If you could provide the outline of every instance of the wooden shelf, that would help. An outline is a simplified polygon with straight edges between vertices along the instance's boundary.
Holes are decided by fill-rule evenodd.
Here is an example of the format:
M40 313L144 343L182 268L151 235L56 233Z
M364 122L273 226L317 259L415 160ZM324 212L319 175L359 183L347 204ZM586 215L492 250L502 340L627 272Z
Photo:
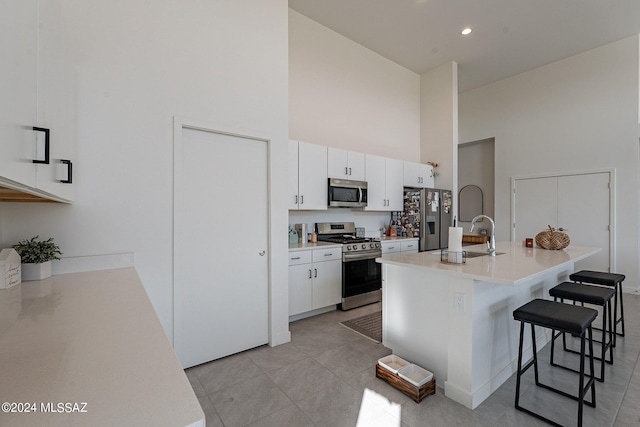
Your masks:
M27 202L50 203L60 203L60 202L24 192L14 189L6 187L0 186L0 202Z
M420 387L418 387L384 368L378 364L376 364L376 377L382 379L406 395L412 398L416 403L420 403L427 395L434 395L436 392L436 383L435 378Z

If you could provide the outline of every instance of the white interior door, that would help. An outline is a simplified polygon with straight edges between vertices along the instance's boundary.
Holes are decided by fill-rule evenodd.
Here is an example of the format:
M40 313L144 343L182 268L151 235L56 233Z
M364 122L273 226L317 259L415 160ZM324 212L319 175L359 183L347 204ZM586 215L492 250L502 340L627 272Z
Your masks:
M268 234L267 141L209 131L182 128L176 132L174 183L174 348L184 368L192 366L268 343Z
M574 175L559 177L558 182L558 228L563 228L570 237L572 245L581 246L599 247L603 249L597 254L575 264L576 270L587 269L599 271L609 271L610 261L609 241L610 237L610 204L609 173L596 173L590 174Z
M564 230L570 237L572 246L598 247L603 249L597 254L575 264L575 270L585 269L609 271L611 266L611 217L610 172L600 172L548 177L515 179L514 183L513 214L514 221L512 237L514 241L521 241L528 237L533 237L549 225L558 230Z
M543 178L521 179L516 180L514 199L515 197L514 210L515 218L514 237L514 241L522 241L528 237L532 238L541 231L548 229L547 225L556 226L557 220L557 177L545 177Z

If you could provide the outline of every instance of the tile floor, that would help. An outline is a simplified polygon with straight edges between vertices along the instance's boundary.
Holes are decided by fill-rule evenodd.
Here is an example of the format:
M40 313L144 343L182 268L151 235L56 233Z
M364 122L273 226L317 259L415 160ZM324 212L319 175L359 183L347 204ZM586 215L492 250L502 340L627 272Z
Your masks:
M395 427L418 426L537 426L546 424L514 408L515 374L489 398L473 411L445 397L440 382L436 393L417 404L375 376L375 365L378 359L391 353L389 349L364 338L339 325L339 321L360 316L380 309L379 303L346 312L336 311L291 323L292 342L273 348L264 346L185 370L204 411L208 427L265 426L283 427L328 426ZM618 340L618 345L614 350L614 365L606 365L606 383L596 383L597 408L584 407L584 426L640 426L640 327L640 295L625 294L626 337ZM544 411L545 415L565 425L576 425L577 403L535 386L531 369L523 378L521 404L527 407ZM542 351L540 378L558 387L568 384L569 390L577 389L577 375L557 368L549 369L548 364L548 344Z

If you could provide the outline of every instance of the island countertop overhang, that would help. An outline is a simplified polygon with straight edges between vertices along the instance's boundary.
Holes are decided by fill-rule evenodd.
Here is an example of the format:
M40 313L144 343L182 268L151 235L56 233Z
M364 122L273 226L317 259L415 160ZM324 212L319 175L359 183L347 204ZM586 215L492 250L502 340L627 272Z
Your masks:
M566 265L586 258L600 251L600 248L571 246L561 250L547 250L540 248L525 248L521 242L496 242L496 251L505 253L494 257L486 256L468 258L464 264L453 264L440 261L440 251L422 252L410 254L388 255L376 259L378 263L418 269L423 269L492 283L516 286L527 281L552 269L561 268ZM486 251L486 246L482 245L464 246L464 250L477 252Z

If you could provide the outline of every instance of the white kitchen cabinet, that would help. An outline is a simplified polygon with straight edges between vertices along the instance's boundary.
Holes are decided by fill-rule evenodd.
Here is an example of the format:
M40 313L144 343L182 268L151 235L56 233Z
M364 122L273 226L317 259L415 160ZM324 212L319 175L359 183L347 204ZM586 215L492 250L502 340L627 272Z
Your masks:
M43 128L50 129L50 164L36 164L36 189L43 191L69 201L73 199L74 190L73 183L73 171L72 167L75 156L75 138L71 123L73 123L71 107L73 103L73 86L69 79L72 73L65 72L63 59L64 55L62 7L61 0L48 0L39 2L39 18L38 43L39 47L38 70L38 93L37 126ZM36 145L40 150L43 144L40 139ZM41 139L42 133L38 131L37 135Z
M328 176L330 178L346 179L364 181L365 179L365 154L331 147L328 147L328 160L327 164Z
M289 312L290 316L341 303L342 272L341 247L326 248L295 251L289 252Z
M327 174L327 147L303 142L293 141L289 141L289 210L327 210L328 179Z
M2 58L0 69L0 85L2 96L0 102L0 177L19 183L29 187L35 187L35 167L30 161L33 157L35 137L32 127L36 122L37 88L37 26L38 4L37 0L11 0L3 7L4 13L0 14L0 37L3 41L0 45L0 54Z
M404 169L404 187L421 188L434 188L435 182L433 174L433 166L426 164L405 161L403 165Z
M396 240L392 240L388 241L383 240L381 243L382 255L397 253L401 253L401 246L400 241Z
M401 252L404 253L417 253L419 250L419 244L418 239L406 239L408 240L403 240L400 242L401 246Z
M365 157L365 177L368 184L368 204L365 210L372 211L399 211L403 209L403 161L367 154Z
M75 154L75 141L72 134L70 106L75 101L68 81L70 74L63 70L63 47L62 8L60 0L39 1L35 0L11 0L11 14L4 14L0 21L0 32L9 43L3 43L0 51L4 60L0 70L0 84L5 95L0 103L0 137L4 143L0 146L0 186L21 192L59 201L71 201L73 197L72 175L72 160Z
M417 238L410 238L408 239L403 239L385 240L381 241L382 251L382 255L390 254L409 253L418 253L418 246L419 242Z

